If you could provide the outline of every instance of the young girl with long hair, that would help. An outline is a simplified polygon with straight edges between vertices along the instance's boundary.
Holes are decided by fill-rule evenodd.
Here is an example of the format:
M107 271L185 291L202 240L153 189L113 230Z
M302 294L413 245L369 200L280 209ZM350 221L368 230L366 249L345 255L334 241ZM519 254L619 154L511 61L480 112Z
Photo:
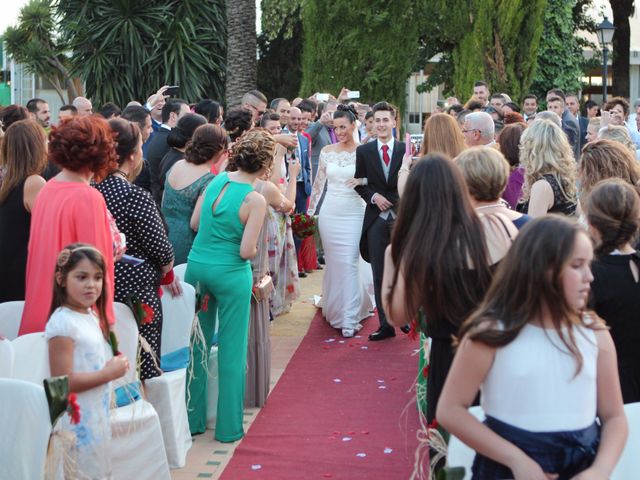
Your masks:
M592 235L596 241L595 258L592 266L594 278L592 289L591 305L595 311L608 325L616 348L618 363L618 369L624 403L640 402L640 350L637 346L640 342L640 324L637 313L640 309L640 256L635 247L640 226L640 199L636 189L623 179L609 179L598 183L585 200L584 207Z
M386 250L382 290L383 304L392 325L401 326L411 323L417 324L422 332L431 339L426 392L426 417L430 424L435 417L436 405L454 354L451 339L464 320L481 301L490 283L496 265L506 253L517 230L508 218L498 213L487 215L476 213L471 203L467 187L460 169L452 160L440 154L430 154L417 162L411 170L401 201L392 235L390 248Z
M487 479L546 480L550 478L580 480L609 478L625 444L627 428L617 372L615 348L609 333L595 316L584 311L593 277L590 268L593 253L590 237L575 222L558 216L547 216L530 222L523 228L499 268L483 303L464 323L459 333L461 340L438 405L437 418L443 426L477 452L472 471L475 478ZM482 424L467 410L479 391L486 420Z
M76 460L79 478L99 479L110 478L111 471L109 449L111 433L109 421L110 395L109 382L123 376L130 366L127 358L121 354L107 360L111 356L108 343L109 329L106 313L106 269L104 257L94 246L78 243L66 246L59 254L56 261L53 294L50 317L46 325L45 336L48 341L51 376L68 375L70 392L77 393L77 401L80 407L80 422L72 425L67 415L60 420L61 428L75 433L76 443L72 454Z

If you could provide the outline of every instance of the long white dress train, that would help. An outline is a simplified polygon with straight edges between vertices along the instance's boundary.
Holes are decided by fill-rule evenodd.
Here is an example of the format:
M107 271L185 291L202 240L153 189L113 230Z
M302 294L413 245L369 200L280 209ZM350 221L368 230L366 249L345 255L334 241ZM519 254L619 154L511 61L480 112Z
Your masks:
M318 173L314 183L308 213L313 214L322 194L326 182L328 181L327 191L319 213L318 226L324 250L326 264L323 280L322 312L324 317L333 327L348 330L358 330L360 321L369 316L375 305L373 282L371 268L360 256L359 245L366 204L353 189L346 186L345 182L354 177L356 152L327 152L323 150L320 155Z

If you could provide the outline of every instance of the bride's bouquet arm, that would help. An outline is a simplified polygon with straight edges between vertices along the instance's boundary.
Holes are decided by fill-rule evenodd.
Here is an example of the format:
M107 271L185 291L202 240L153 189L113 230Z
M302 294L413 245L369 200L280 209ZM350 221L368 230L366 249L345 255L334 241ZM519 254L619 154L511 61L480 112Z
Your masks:
M367 204L371 204L373 197L376 193L368 184L367 163L359 148L356 151L356 167L354 176L354 180L366 180L354 186L357 193L364 199Z

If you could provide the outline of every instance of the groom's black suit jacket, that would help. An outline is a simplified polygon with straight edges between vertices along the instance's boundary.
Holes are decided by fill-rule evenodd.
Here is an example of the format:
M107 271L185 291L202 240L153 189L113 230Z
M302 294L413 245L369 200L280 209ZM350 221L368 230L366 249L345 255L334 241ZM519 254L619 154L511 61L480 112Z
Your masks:
M360 251L364 260L370 263L367 233L369 228L381 212L377 205L371 202L374 193L380 194L393 204L392 208L397 213L399 198L397 187L397 179L405 149L405 143L395 140L392 154L388 179L385 178L379 153L377 141L371 141L356 148L356 163L355 178L368 178L368 184L354 188L357 192L366 202L366 208L360 242Z

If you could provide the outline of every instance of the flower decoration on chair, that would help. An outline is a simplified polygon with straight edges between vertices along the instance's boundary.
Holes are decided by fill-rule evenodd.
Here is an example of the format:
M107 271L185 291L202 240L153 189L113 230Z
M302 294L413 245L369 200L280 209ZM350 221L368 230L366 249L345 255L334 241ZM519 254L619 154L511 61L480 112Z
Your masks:
M80 407L77 402L77 397L75 393L70 393L69 390L68 375L48 378L43 381L45 392L49 407L51 423L53 427L65 412L70 415L72 424L76 424L80 422Z
M153 322L154 318L154 309L147 304L142 302L136 294L129 295L128 304L132 311L139 328L143 325L149 324Z
M208 303L210 297L208 293L204 293L202 288L200 282L197 282L196 287L196 314L199 312L208 312Z
M317 228L317 222L316 218L305 213L297 213L291 215L291 221L293 234L300 239L303 239L312 236L316 232Z

